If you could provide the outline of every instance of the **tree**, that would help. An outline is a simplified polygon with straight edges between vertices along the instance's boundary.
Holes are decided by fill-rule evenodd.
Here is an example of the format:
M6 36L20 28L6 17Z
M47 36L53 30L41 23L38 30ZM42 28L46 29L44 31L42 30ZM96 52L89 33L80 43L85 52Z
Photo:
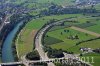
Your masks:
M31 52L26 55L26 58L30 60L40 60L40 57L37 51L35 51L35 50Z
M62 31L61 34L62 35L63 35Z
M75 39L79 39L78 35L75 35Z

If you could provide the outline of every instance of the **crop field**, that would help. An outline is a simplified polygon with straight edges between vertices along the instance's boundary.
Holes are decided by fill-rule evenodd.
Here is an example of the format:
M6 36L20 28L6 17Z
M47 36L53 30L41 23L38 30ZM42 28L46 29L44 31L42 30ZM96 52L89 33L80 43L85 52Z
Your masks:
M63 42L52 44L54 45L51 44L50 46L53 48L58 49L62 49L68 51L74 51L75 53L79 53L78 49L79 51L79 47L78 46L74 47L75 46L77 42L89 39L94 38L94 36L88 35L85 33L80 32L69 28L63 28L65 29L61 29L48 32L46 35L56 38L63 41ZM68 37L72 36L76 36L74 35L78 35L79 39L68 39ZM67 30L66 31L66 32L63 31ZM50 40L49 39L49 41L50 41Z
M97 24L94 23L84 23L76 25L77 27L81 28L85 28L88 27L86 28L93 26Z
M75 26L85 29L91 31L98 33L100 33L100 30L97 28L100 28L100 16L96 17L89 17L87 18L86 16L84 17L79 18L81 19L77 18L78 22L80 22L80 24L76 24ZM93 15L92 14L92 16L93 16ZM96 15L95 14L95 16L96 16Z
M37 57L37 55L34 55L39 53L38 59L39 57L40 61L42 58L47 58L48 55L48 59L53 58L59 58L63 57L66 58L65 55L65 53L72 56L77 55L77 57L93 57L93 59L94 63L89 63L95 66L99 66L100 58L100 54L99 50L100 46L100 4L99 0L56 0L0 0L0 23L1 32L0 37L1 41L0 43L1 45L0 62L4 62L6 58L5 54L7 56L7 60L13 59L8 56L14 57L14 60L18 61L22 61L24 62L23 63L34 58L35 60ZM25 26L19 26L20 31L20 33L18 29L16 29L16 25L23 22L26 23ZM3 52L3 48L6 49L13 49L12 54L14 55L9 55L12 53L10 52L9 52L6 54L5 53L5 49ZM15 36L13 37L15 38L10 38L12 41L12 45L8 38L11 33L11 36L11 37ZM12 31L16 30L16 34L14 35L15 32ZM6 39L9 41L9 44L6 40ZM62 23L63 20L67 20L63 22ZM36 50L36 53L33 51ZM48 27L50 28L48 31ZM47 52L47 56L45 55ZM30 62L29 65L31 65L31 63ZM60 66L59 62L58 65L59 66ZM29 64L28 63L25 63L25 64ZM10 45L12 46L10 47L9 47ZM66 57L69 58L69 57L70 56ZM63 66L63 65L64 64L60 65ZM95 50L97 51L92 51ZM25 61L22 60L27 60ZM40 29L40 33L39 31ZM4 61L3 59L4 57Z
M96 22L96 25L89 27L85 28L92 31L93 31L97 33L100 33L100 29L97 28L100 28L100 20Z
M49 45L62 42L64 41L57 39L53 37L47 36L46 35L43 41L44 41L44 44Z
M86 42L80 44L79 47L89 47L93 49L100 48L100 39L95 40Z

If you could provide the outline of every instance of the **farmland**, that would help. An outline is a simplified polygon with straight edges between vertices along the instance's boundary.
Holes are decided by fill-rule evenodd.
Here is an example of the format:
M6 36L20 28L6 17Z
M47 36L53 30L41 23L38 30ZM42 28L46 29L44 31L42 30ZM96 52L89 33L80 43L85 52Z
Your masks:
M87 29L95 32L100 33L100 30L98 29L100 26L100 20L96 22L96 25L89 27L85 28Z
M94 38L95 36L88 35L88 36L84 33L69 28L59 29L59 30L51 31L47 33L47 35L64 41L59 43L56 43L52 45L52 44L50 45L52 48L55 48L55 49L62 49L67 51L68 50L68 51L74 51L76 53L80 52L78 50L79 50L79 47L78 46L76 46L76 43L83 40L86 40L91 38ZM78 35L79 36L79 39L69 39L67 37L71 35L73 36ZM69 32L64 32L64 30L69 31ZM74 46L76 46L75 48ZM62 34L61 34L62 33ZM50 41L50 40L49 40ZM76 49L77 48L77 49ZM78 51L78 52L77 52Z
M2 37L4 41L6 37L6 36L4 32L6 32L6 29L10 32L10 28L12 28L13 23L14 23L14 27L15 26L17 22L23 22L24 23L20 26L19 27L18 31L16 30L15 30L16 35L13 34L14 38L10 38L7 40L11 39L12 45L10 42L8 43L6 42L5 48L9 49L9 43L11 44L11 50L15 50L12 53L17 61L24 61L23 62L27 63L26 61L32 59L37 57L36 55L38 54L38 58L43 60L46 58L50 59L51 58L63 58L61 57L67 58L65 57L70 58L69 56L67 57L66 55L70 55L72 58L75 54L75 56L80 57L86 57L91 56L89 57L94 57L94 62L96 62L92 64L95 66L98 66L98 61L100 61L99 55L100 51L97 49L100 48L100 8L100 4L97 4L98 0L97 2L92 4L92 2L88 3L88 5L84 4L85 3L79 4L78 5L75 1L77 0L36 0L3 0L5 1L0 1L1 3L0 2L1 9L3 8L5 9L0 11L1 13L3 10L5 14L2 15L6 16L6 12L8 16L9 14L9 13L13 15L14 16L6 20L8 21L6 22L11 21L12 23L9 22L7 26L5 24L6 28L1 32L0 38ZM9 51L7 58L3 57L4 59L8 60L9 56L11 52L10 53ZM8 54L5 54L3 51L1 54L1 58L2 58L2 54L3 52L5 55L4 56L6 56ZM1 18L0 20L2 21L6 21L5 20ZM8 25L12 26L7 28ZM20 20L17 20L18 16ZM5 3L3 6L2 3ZM1 36L4 35L3 37ZM13 58L12 56L12 58L11 61ZM27 60L25 61L22 60ZM47 57L46 55L47 53ZM59 64L57 65L59 66ZM81 3L81 0L80 1ZM24 19L21 19L22 18ZM2 49L1 50L2 52Z
M71 17L74 16L72 17L79 16L81 15L77 14L76 15L74 14L70 15L72 14L68 15L63 15L55 16L57 15L43 17L35 20L33 19L32 21L28 22L28 23L22 30L19 34L17 38L19 40L15 41L18 43L16 43L17 45L17 49L19 57L20 58L24 55L31 51L32 51L32 50L34 47L33 40L34 36L37 31L38 30L46 23L50 20L53 19L57 19L58 20ZM27 39L28 38L30 39ZM27 49L26 50L26 48L27 48Z
M90 53L86 54L80 57L84 57L87 58L88 57L89 58L89 63L90 63L95 66L99 66L98 65L100 61L100 54L94 53ZM87 59L86 59L85 60L87 63L88 61ZM92 58L93 58L93 59L92 60Z

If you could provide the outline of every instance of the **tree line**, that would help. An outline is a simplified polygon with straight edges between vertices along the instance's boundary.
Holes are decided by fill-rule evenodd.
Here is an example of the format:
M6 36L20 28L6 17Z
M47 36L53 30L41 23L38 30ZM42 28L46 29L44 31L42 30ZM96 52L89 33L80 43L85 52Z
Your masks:
M77 14L82 13L80 14L91 13L97 13L98 11L94 8L85 8L81 9L73 6L74 7L68 7L64 8L61 6L57 6L59 5L52 4L49 8L41 11L41 15L54 15L67 14Z

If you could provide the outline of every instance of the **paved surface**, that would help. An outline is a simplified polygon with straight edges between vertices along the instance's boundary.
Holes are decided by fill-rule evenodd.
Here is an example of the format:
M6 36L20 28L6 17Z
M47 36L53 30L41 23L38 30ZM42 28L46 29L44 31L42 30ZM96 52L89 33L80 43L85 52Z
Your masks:
M38 51L41 58L41 60L48 60L49 59L46 53L44 52L43 47L41 41L43 35L45 30L50 26L47 26L47 27L41 30L39 34L38 32L38 34L35 41L35 47L37 51ZM48 66L56 66L52 63L48 63Z
M63 24L61 23L65 21L69 19L65 19L63 20L49 24L50 25L46 25L46 27L45 27L38 32L36 37L35 40L35 48L38 52L41 58L41 60L49 60L48 55L47 57L47 53L44 52L43 47L41 41L43 35L48 28L54 25L58 25ZM48 66L56 66L52 63L48 63Z
M100 37L100 34L87 30L77 27L73 26L69 28L82 32L92 35L98 37Z
M41 58L41 60L35 61L30 61L26 60L25 56L22 57L22 61L18 62L5 63L1 63L1 65L7 65L20 64L24 64L25 66L29 66L29 63L44 62L47 62L52 60L56 60L54 59L52 59L48 58L47 53L44 52L43 47L41 41L43 35L47 29L53 25L59 25L63 23L61 22L67 21L65 20L69 20L67 19L64 20L52 23L48 25L44 28L39 31L36 36L35 41L35 49L38 51ZM65 54L64 52L65 57L64 58L56 58L59 59L64 59L65 58L66 59L70 58L75 59L75 56L71 54ZM47 66L56 66L51 62L47 64L49 65ZM71 28L72 28L72 27L71 26ZM77 28L77 30L78 30L78 29Z

